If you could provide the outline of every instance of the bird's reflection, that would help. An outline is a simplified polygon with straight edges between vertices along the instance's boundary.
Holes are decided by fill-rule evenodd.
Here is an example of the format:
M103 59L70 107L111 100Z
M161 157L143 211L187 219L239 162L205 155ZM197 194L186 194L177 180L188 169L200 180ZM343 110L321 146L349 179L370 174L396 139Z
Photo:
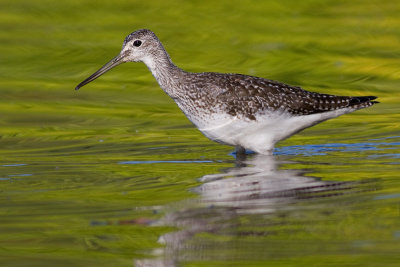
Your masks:
M314 178L302 176L302 172L297 170L291 170L277 169L278 164L273 156L254 155L256 156L246 160L237 162L238 167L229 169L225 173L206 175L199 179L204 183L194 190L200 193L203 203L224 207L234 208L238 212L248 214L259 212L264 213L272 212L280 206L291 201L303 191L308 189L322 187L327 183Z
M160 258L140 260L135 261L135 266L178 266L181 260L200 256L201 245L192 240L195 235L202 233L218 233L231 230L242 215L261 214L266 216L277 211L290 208L291 203L295 203L305 198L320 197L341 194L355 186L350 182L335 182L323 181L317 178L304 176L304 171L300 170L286 169L279 168L282 163L277 161L274 156L256 155L246 158L237 158L235 167L227 169L221 173L205 175L199 179L203 183L193 190L199 194L200 198L176 206L177 210L167 213L158 224L178 227L181 230L160 236L159 242L164 244L164 248L154 252Z

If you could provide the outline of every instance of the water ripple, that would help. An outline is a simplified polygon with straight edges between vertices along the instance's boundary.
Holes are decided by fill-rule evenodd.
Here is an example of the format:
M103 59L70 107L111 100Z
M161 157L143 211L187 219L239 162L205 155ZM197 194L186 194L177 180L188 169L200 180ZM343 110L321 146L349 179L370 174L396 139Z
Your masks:
M156 161L158 160L153 161L149 160L151 161L122 161L117 164L149 164L168 163L205 163L212 163L215 161L207 160L162 160Z

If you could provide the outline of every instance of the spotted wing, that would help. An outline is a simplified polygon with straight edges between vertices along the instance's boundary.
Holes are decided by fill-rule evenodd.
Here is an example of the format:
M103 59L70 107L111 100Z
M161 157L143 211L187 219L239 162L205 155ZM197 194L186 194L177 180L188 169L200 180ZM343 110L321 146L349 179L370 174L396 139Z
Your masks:
M254 116L258 111L272 111L281 110L296 116L301 115L308 115L346 108L351 108L358 109L367 107L379 102L371 101L377 98L373 96L354 97L323 94L306 91L299 87L287 85L282 83L266 79L250 76L234 74L226 74L220 77L219 86L220 90L215 98L224 102L228 113L234 115L242 114L251 119L255 119Z

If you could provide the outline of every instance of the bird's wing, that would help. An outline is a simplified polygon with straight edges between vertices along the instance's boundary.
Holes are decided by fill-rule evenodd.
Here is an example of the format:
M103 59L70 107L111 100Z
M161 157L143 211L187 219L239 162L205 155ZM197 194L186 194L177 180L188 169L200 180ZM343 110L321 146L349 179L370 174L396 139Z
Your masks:
M216 76L212 91L210 92L217 101L222 101L225 105L227 113L234 115L242 114L250 118L259 111L273 111L280 110L296 116L301 115L307 115L326 112L346 108L351 108L358 109L368 107L378 102L372 101L377 97L371 96L355 97L330 95L306 91L299 87L293 86L270 80L251 76L235 74L221 74Z

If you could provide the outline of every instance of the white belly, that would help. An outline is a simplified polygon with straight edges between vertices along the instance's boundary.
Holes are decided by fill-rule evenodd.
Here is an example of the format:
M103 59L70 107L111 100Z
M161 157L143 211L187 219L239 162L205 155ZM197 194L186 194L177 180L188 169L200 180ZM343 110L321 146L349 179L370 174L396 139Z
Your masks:
M306 128L328 119L336 117L354 110L347 108L339 110L316 114L300 116L292 116L285 112L259 115L256 116L256 120L245 119L225 114L216 115L208 118L206 124L203 119L202 123L197 123L193 121L202 133L208 138L217 142L233 146L240 146L258 153L265 154L271 154L275 144L279 141L289 137L294 134Z

